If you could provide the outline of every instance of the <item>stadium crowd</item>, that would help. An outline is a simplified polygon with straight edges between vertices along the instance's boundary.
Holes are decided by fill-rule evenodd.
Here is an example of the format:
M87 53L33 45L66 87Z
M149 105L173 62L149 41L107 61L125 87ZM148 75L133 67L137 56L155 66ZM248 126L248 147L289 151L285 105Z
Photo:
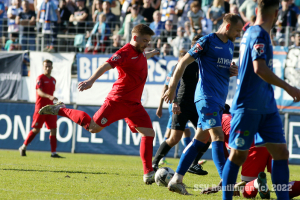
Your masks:
M0 36L2 36L0 42L1 49L6 51L19 50L29 50L50 52L83 51L87 53L113 53L130 40L132 28L138 24L147 24L155 33L149 48L157 48L161 50L161 56L165 56L169 55L178 57L180 50L188 50L191 41L195 34L199 34L206 35L217 30L222 22L223 17L227 13L235 13L240 15L246 24L245 26L251 25L255 19L255 8L258 6L256 0L158 0L121 0L117 1L113 0L0 0ZM273 45L288 46L299 46L299 38L300 32L297 31L300 23L299 11L300 5L300 0L283 0L280 6L280 10L278 20L272 33ZM291 35L289 44L286 44L285 34Z

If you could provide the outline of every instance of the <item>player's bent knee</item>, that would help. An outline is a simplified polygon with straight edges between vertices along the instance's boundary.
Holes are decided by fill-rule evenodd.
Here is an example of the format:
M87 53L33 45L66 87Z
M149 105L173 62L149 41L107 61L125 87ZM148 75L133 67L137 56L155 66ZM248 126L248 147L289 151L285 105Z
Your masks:
M243 151L233 150L232 148L229 158L230 160L237 165L240 166L246 161L248 153L247 151Z

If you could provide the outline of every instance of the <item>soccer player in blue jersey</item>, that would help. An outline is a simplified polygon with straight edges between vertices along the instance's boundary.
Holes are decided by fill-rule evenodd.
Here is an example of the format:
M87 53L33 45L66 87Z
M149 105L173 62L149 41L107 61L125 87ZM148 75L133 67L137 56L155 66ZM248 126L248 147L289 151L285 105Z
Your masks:
M300 91L279 78L272 72L273 66L273 50L269 33L277 20L279 5L279 0L258 0L258 6L256 9L257 18L255 24L246 31L241 41L240 50L240 63L239 73L237 81L237 88L231 109L232 116L229 143L231 150L229 158L227 160L223 170L223 181L222 185L223 195L223 199L232 199L233 192L232 189L237 177L239 168L247 158L248 150L254 140L256 145L265 145L273 158L272 163L272 180L275 187L274 189L278 199L289 199L288 189L289 177L288 161L289 153L287 149L281 120L278 111L274 97L273 85L283 88L297 103L300 99ZM260 193L263 194L265 188L259 188Z
M164 97L167 102L173 101L177 84L187 66L197 59L200 70L199 81L197 85L194 100L199 117L197 127L197 131L193 140L184 150L175 174L168 186L169 190L182 194L188 194L182 181L184 176L190 165L195 158L199 149L203 148L211 136L212 143L212 150L213 160L217 168L220 177L222 177L222 172L225 162L223 146L224 144L224 134L222 130L221 123L222 112L224 108L226 99L228 92L229 80L230 76L236 76L238 72L237 66L231 62L233 57L233 42L236 37L240 36L243 26L243 21L240 16L233 14L227 14L223 19L223 23L218 31L200 38L194 46L181 60L178 65Z

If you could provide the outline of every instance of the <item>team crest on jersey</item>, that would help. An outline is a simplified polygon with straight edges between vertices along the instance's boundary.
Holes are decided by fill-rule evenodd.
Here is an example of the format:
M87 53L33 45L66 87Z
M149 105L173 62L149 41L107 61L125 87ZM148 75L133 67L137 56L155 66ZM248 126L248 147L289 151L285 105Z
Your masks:
M197 43L195 48L194 51L196 53L197 53L202 50L203 50L202 46L198 43Z
M53 79L53 83L55 86L55 81Z
M208 123L209 123L210 126L214 126L216 124L216 120L213 118L211 118Z
M103 125L107 123L108 120L104 117L101 119L101 124L103 124Z
M232 48L229 48L229 51L232 56L233 52Z
M111 60L114 61L115 61L121 58L121 56L117 54L115 54L113 55Z
M245 140L242 138L238 138L235 140L235 144L239 147L243 147L245 144Z
M256 44L255 43L254 48L258 54L259 56L263 54L264 52L264 46L266 45L262 44Z

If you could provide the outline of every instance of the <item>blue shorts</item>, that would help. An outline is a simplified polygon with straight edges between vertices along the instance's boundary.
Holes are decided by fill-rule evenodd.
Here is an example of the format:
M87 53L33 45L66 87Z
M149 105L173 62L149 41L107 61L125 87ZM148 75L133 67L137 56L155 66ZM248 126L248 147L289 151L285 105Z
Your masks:
M167 126L168 129L171 129L172 121L172 114L173 116L172 108L172 104L169 104L168 110L169 112L169 118ZM186 129L190 128L188 126L188 124L186 124L185 129Z
M198 119L197 127L202 129L203 130L209 129L215 127L221 127L221 122L223 111L224 108L218 104L210 100L204 99L195 103L197 110L199 118Z
M239 150L248 150L252 143L254 139L255 146L262 146L266 143L286 143L283 128L282 122L280 116L278 112L270 114L243 114L245 113L232 114L231 127L229 139L229 147Z

